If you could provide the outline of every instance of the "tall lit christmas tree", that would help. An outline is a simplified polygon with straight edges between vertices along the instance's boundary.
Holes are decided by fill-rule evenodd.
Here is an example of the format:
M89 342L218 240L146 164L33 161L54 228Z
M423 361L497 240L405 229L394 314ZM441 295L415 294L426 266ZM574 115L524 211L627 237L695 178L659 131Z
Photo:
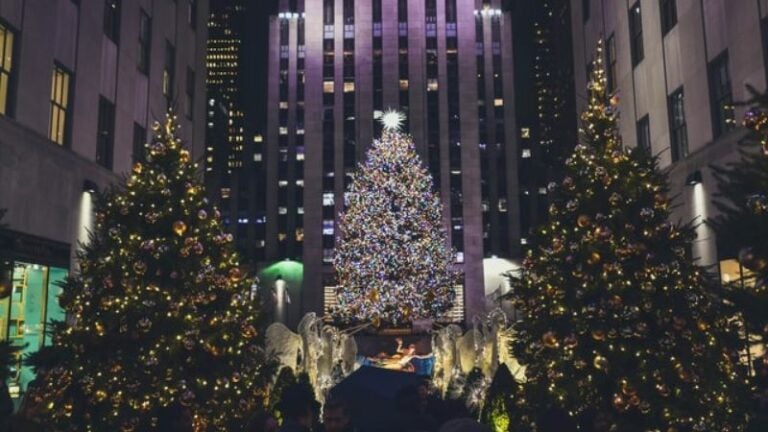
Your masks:
M715 202L720 214L709 222L713 225L718 234L718 246L737 255L740 263L748 270L744 272L744 278L728 287L731 298L747 324L748 331L753 337L758 336L763 342L768 341L768 251L768 94L758 95L755 90L751 89L755 96L753 102L755 106L748 110L745 116L744 125L749 131L749 135L742 143L739 160L722 167L715 167L714 171L718 184L719 193Z
M97 200L94 231L79 258L79 273L68 280L60 300L72 321L54 333L54 343L66 352L65 362L50 373L42 396L49 402L48 423L63 431L154 431L157 411L173 403L188 408L198 431L234 431L257 406L267 363L261 349L257 304L251 293L251 283L240 271L231 236L225 232L218 211L209 205L189 153L177 137L176 118L169 116L163 125L156 124L154 141L148 145L144 163L137 163L123 185L111 189Z
M536 230L532 249L523 262L524 276L514 284L512 296L521 315L513 350L518 361L526 366L527 382L523 385L513 423L530 428L537 414L553 409L568 413L589 429L588 415L599 414L615 430L679 431L684 430L742 430L745 420L741 404L744 379L737 364L740 342L737 333L728 329L728 315L722 312L722 301L714 295L705 273L686 256L694 235L690 227L671 224L666 177L657 169L656 161L641 148L623 149L618 132L618 117L607 93L600 44L589 88L589 105L582 115L582 141L566 161L563 183L552 186L551 221Z
M346 209L339 217L340 236L334 261L340 287L338 294L338 306L334 312L335 319L344 323L372 323L377 327L382 324L397 326L406 325L417 319L437 319L452 307L455 295L454 288L457 274L452 268L453 256L442 221L442 206L438 197L433 191L432 179L417 155L411 138L399 131L402 114L391 111L384 115L384 129L382 138L373 142L366 163L360 166L347 194Z

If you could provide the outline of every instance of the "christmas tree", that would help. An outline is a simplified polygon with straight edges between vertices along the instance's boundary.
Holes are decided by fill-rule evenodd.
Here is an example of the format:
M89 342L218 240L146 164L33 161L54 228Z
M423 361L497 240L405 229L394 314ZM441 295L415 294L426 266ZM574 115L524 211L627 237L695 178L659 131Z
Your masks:
M49 405L49 423L64 431L155 431L158 411L177 403L188 409L197 431L233 431L257 405L268 365L262 353L258 319L260 313L250 288L251 284L240 271L230 235L225 233L218 211L209 206L190 155L177 137L176 119L169 115L163 125L154 125L155 140L148 145L144 163L135 164L124 185L112 188L97 200L94 229L88 243L78 257L79 271L68 280L59 301L70 317L70 325L60 325L54 334L54 344L66 352L65 361L48 375L45 392Z
M643 148L623 149L618 133L618 117L607 95L601 43L597 53L589 89L589 105L582 115L582 141L567 160L561 185L549 185L553 196L549 222L536 230L532 249L524 260L524 276L514 283L512 296L521 315L513 350L518 361L527 367L521 396L517 397L514 424L530 426L538 414L549 411L569 413L586 428L592 427L585 418L596 414L616 430L719 430L740 430L745 422L741 402L744 380L738 363L739 335L728 328L728 318L705 273L686 256L694 234L690 227L671 223L666 178Z
M747 111L743 124L750 132L739 151L740 159L723 167L713 167L719 191L715 204L719 211L719 215L710 221L718 234L718 247L738 255L739 261L746 269L743 279L728 286L730 297L743 317L749 333L764 341L768 338L768 316L765 312L768 308L768 232L768 94L759 96L754 89L750 89L755 96L750 103L756 105Z
M454 288L456 274L452 267L453 254L449 247L442 219L442 207L438 196L434 193L431 177L420 161L410 137L397 131L402 114L389 111L384 117L385 128L381 139L374 141L366 162L359 167L345 199L346 209L339 217L340 237L334 261L340 287L338 294L338 306L334 312L336 319L344 323L372 322L377 327L383 323L396 326L406 324L418 319L438 318L451 308L455 295Z

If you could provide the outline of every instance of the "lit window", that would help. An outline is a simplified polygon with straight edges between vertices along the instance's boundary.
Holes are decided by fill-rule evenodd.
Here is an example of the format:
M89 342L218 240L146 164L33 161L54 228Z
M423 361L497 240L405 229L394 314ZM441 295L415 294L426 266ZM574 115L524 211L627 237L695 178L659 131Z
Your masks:
M287 187L287 182L288 184L287 180L280 180L278 183L279 187Z
M286 101L281 101L279 104L279 108L282 109L288 109L288 102Z
M345 80L343 89L344 93L350 93L355 91L355 83L353 82L346 81Z
M56 65L53 71L51 99L49 138L58 144L64 145L68 134L68 115L70 83L70 74Z
M298 207L297 210L297 214L302 215L303 215L305 211L304 212L304 207Z
M545 195L547 194L547 190L546 187L542 187L538 188L538 193L541 195Z
M504 100L501 98L496 98L494 101L494 106L499 107L504 105Z
M278 212L280 215L284 215L287 214L287 208L285 207L279 207Z
M522 158L530 158L531 156L531 150L527 148L523 148L525 149L522 149Z
M323 220L323 232L322 230L323 235L331 235L331 237L334 233L334 220L330 219L332 220Z
M288 133L288 128L283 126L279 128L279 134L282 135L287 135Z
M507 212L507 202L506 198L502 198L498 200L498 210L501 212Z
M457 252L455 257L456 263L463 263L464 261L464 253L462 252Z
M323 249L323 259L324 263L333 263L334 251L333 249Z
M408 90L409 88L409 81L406 79L401 79L400 81L399 79L399 84L400 90Z
M299 161L303 161L305 158L304 151L304 147L297 147L296 150L296 160Z
M229 188L222 188L221 191L221 195L222 199L227 199L230 197L231 193L231 189Z
M334 193L332 192L327 192L323 194L323 206L333 206L334 204Z
M526 245L528 244L528 240L525 238L521 238L520 241L521 245Z
M429 79L427 85L427 90L430 91L437 91L438 89L438 80L436 79Z
M254 156L254 162L261 162L263 157L261 153L255 153Z
M297 187L304 187L304 183L305 184L303 179L297 179L295 183Z
M526 127L522 127L524 128L521 128L521 138L527 139L530 138L530 128Z
M323 84L323 92L326 93L334 93L334 81L324 81Z

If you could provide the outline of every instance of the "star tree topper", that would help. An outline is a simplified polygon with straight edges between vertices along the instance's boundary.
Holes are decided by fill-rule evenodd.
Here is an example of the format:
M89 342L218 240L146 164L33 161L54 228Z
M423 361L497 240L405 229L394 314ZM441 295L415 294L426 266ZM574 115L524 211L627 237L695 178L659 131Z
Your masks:
M406 116L403 112L390 108L382 114L381 119L384 129L391 131L399 131L402 125L406 119Z

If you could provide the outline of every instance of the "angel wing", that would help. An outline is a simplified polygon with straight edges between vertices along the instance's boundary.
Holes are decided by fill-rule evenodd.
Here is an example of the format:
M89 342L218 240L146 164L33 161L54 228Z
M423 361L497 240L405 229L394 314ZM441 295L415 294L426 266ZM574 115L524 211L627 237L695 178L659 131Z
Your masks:
M304 356L302 339L298 334L293 332L282 323L273 323L266 329L266 340L267 352L278 360L281 365L290 367L296 372L300 359Z

